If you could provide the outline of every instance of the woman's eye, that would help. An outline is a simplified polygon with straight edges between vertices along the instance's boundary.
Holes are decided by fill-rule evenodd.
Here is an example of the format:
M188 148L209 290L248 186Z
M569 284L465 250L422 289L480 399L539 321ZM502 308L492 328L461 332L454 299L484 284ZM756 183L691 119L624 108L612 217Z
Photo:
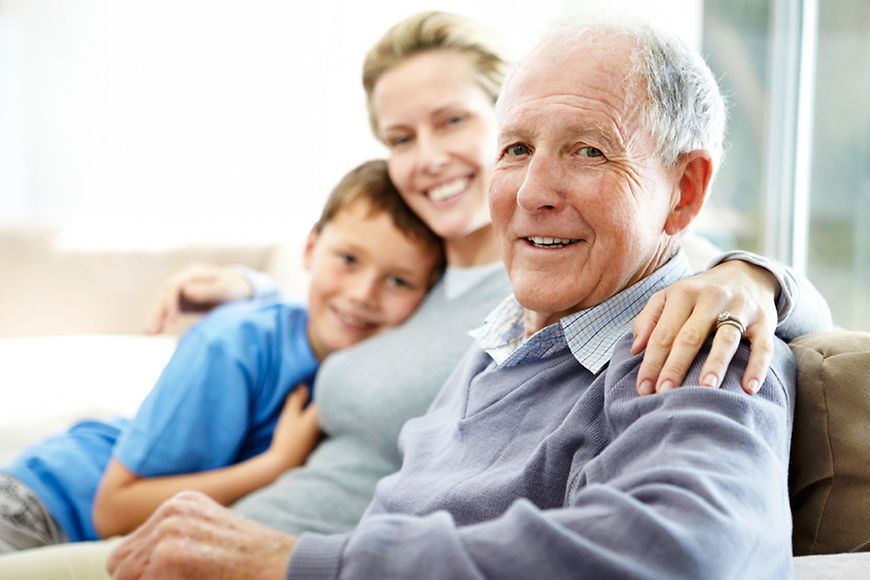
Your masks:
M508 146L505 150L506 154L515 157L520 157L528 155L530 153L530 149L526 144L516 143Z
M603 152L599 149L594 147L589 146L585 146L580 149L581 154L585 157L590 158L599 158L604 156Z
M463 115L451 115L445 120L445 124L449 125L453 125L461 123L465 118Z
M401 135L399 136L395 136L389 137L385 140L387 145L390 147L397 147L405 144L411 141L411 137L406 135Z

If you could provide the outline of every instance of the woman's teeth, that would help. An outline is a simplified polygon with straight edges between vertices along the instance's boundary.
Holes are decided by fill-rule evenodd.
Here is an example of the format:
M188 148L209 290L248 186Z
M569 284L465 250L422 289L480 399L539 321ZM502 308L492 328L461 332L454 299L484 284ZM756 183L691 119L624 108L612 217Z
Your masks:
M462 192L468 187L470 180L466 178L455 180L433 188L428 191L428 197L434 201L442 201L452 197Z
M536 247L545 248L561 248L577 242L577 239L564 239L548 237L531 236L526 238L530 243Z

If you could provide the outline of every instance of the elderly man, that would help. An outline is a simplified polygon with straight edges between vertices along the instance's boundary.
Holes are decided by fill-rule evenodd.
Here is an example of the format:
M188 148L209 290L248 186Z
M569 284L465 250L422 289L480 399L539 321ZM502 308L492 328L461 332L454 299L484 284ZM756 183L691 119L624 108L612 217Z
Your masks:
M380 483L367 515L353 533L336 536L306 534L296 538L261 528L192 493L175 498L121 545L109 562L116 578L229 577L276 578L441 578L790 577L790 516L785 486L795 370L787 348L777 342L770 373L754 397L740 393L741 364L731 366L719 389L691 387L640 398L634 388L641 357L631 355L630 323L652 293L690 274L677 239L701 209L721 150L724 111L716 84L702 60L678 42L645 26L599 23L553 33L526 58L509 81L499 101L500 145L491 196L492 212L515 295L496 310L475 334L477 343L454 372L427 415L409 422L402 433L403 468ZM692 367L687 382L699 385L702 356ZM718 333L739 332L739 323L726 319ZM735 358L745 366L748 348L741 345Z

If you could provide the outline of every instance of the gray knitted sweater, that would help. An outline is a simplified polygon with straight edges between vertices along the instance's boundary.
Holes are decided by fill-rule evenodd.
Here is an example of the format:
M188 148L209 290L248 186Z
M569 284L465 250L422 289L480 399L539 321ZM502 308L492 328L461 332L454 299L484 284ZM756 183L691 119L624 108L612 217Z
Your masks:
M330 533L349 530L357 524L371 498L377 481L398 469L401 463L397 442L400 429L406 420L424 413L471 342L468 332L482 322L487 314L511 292L505 270L494 264L483 277L459 295L448 299L445 279L438 283L412 317L395 329L367 340L352 348L330 355L319 370L315 385L320 425L326 436L302 467L290 470L272 484L242 499L234 505L234 509L252 519L281 530L298 533L309 531ZM446 276L467 273L448 270Z
M687 386L669 393L639 397L634 389L641 357L630 355L630 331L617 343L608 367L594 374L579 364L563 339L561 349L538 348L538 356L523 356L520 364L498 366L477 345L470 349L425 416L407 422L399 441L405 457L401 471L380 482L367 516L353 533L340 535L303 534L293 551L287 578L496 578L503 579L552 578L791 578L791 523L786 484L795 374L791 351L777 339L771 370L757 395L745 395L739 385L749 350L743 342L719 389ZM686 385L699 385L702 356L687 374Z

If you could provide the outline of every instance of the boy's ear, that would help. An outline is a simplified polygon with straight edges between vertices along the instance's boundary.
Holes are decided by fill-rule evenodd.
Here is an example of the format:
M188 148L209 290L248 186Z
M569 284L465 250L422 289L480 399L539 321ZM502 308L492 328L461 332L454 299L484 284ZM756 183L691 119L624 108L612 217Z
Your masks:
M317 232L316 228L312 228L308 235L305 245L303 257L303 264L306 271L310 271L312 266L315 247L316 245L319 233Z
M674 235L684 230L691 223L701 210L704 204L712 177L713 169L712 159L706 150L695 150L684 155L678 163L677 169L680 173L677 188L674 194L674 202L665 224L665 231L670 235Z

